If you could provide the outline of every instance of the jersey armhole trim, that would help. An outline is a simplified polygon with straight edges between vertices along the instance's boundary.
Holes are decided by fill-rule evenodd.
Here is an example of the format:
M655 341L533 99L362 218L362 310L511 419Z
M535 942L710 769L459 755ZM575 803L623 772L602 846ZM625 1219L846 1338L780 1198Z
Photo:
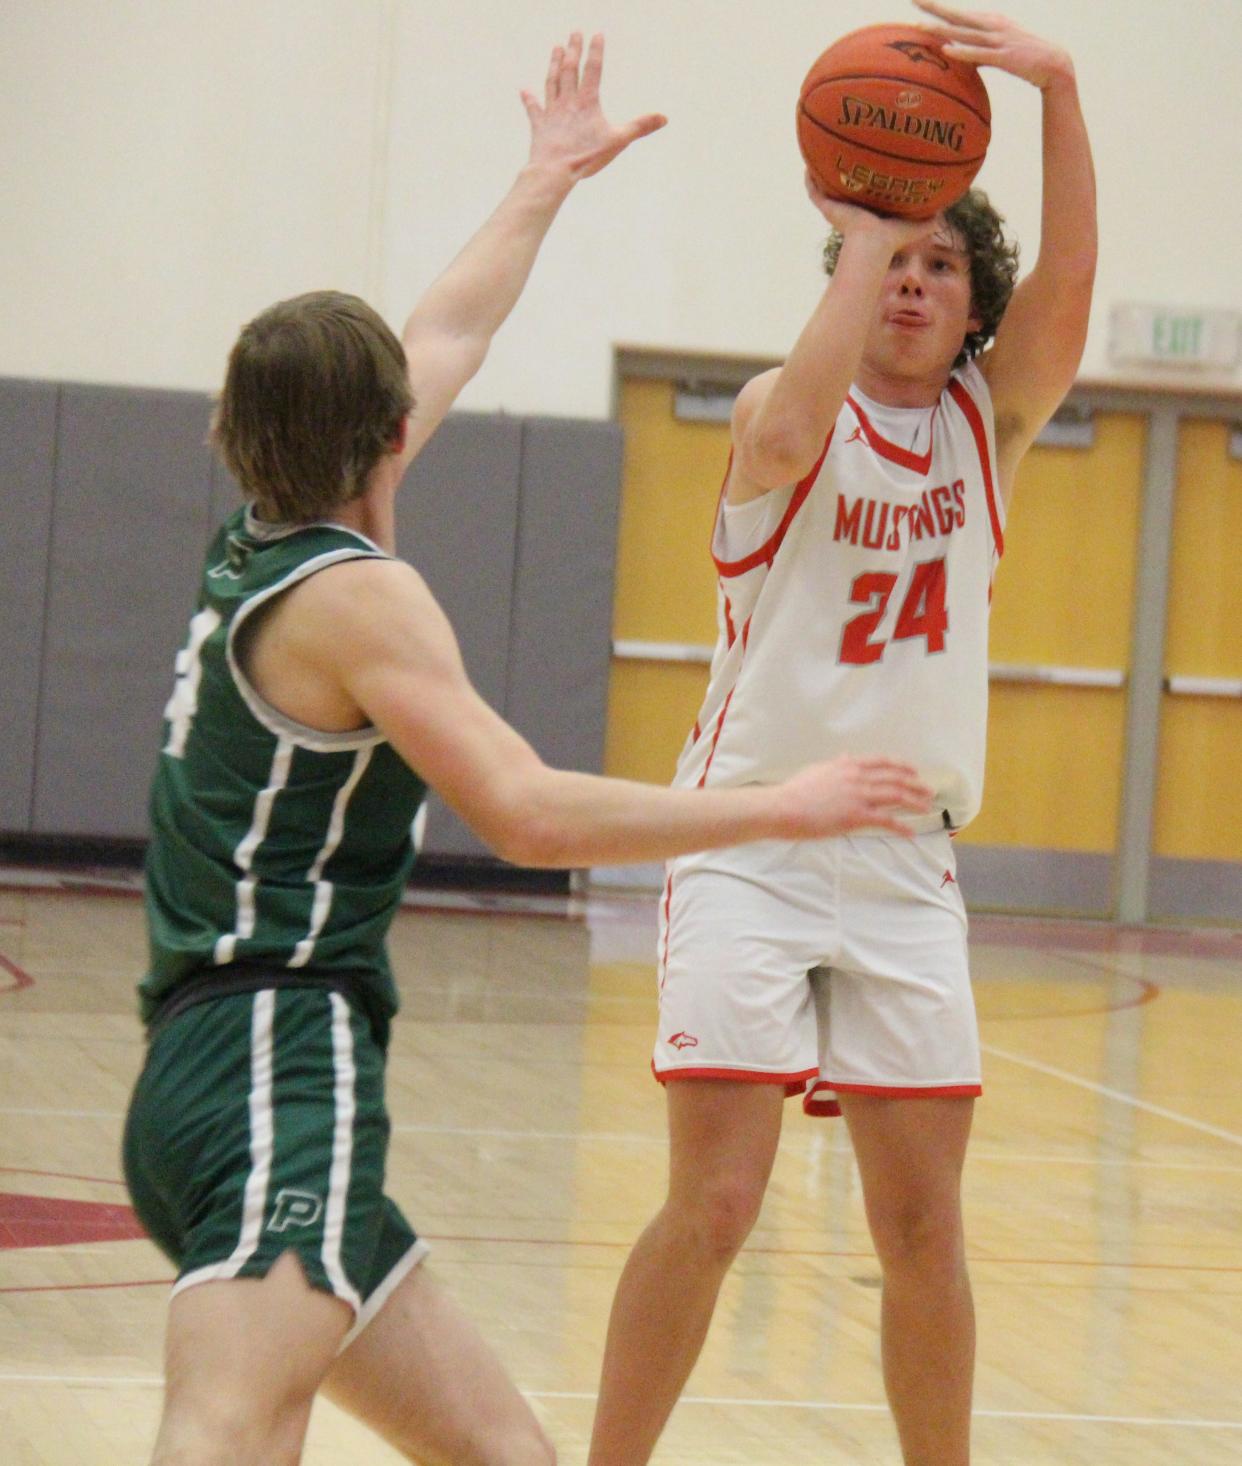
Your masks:
M783 541L794 518L809 494L818 476L833 439L836 424L827 435L820 454L813 467L798 483L779 524L767 541L756 550L736 561L727 561L711 553L718 573L723 579L735 577L761 565L771 564ZM718 503L716 521L720 521L733 456L731 452Z
M230 624L226 641L226 656L232 679L252 715L267 731L300 747L318 753L348 752L374 747L386 741L384 735L373 726L336 733L312 728L288 717L263 699L243 672L237 657L235 643L238 632L256 609L317 572L333 564L355 559L389 559L381 552L360 547L326 552L300 565L274 585L256 594L241 606Z
M980 462L996 554L998 558L1004 554L1003 520L993 477L991 457L986 429L977 403L960 378L954 376L949 383L949 392L966 419L974 438Z

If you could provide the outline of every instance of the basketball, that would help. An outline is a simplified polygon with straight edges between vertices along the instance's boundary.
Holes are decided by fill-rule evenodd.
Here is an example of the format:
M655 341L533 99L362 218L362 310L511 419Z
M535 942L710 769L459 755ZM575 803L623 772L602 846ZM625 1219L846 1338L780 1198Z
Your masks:
M812 65L802 85L797 110L797 134L802 157L826 195L865 206L877 212L917 219L929 218L962 196L982 165L990 137L990 102L977 68L944 55L939 42L925 30L905 25L876 25L853 31L832 44Z

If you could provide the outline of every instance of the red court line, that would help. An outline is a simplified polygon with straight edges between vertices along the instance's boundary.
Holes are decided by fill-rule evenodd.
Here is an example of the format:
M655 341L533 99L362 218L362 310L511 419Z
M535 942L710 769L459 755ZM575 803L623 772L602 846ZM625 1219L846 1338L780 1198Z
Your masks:
M1082 1268L1221 1273L1242 1273L1242 1265L1199 1265L1168 1263L1113 1262L1094 1259L973 1256L966 1259L972 1267L988 1264L1011 1266L1060 1266ZM468 1242L585 1248L631 1248L633 1241L620 1242L605 1240L573 1239L541 1239L420 1233L427 1242ZM875 1253L868 1251L849 1251L745 1246L739 1256L757 1255L814 1258L835 1258L875 1262Z
M47 1292L88 1291L137 1287L170 1286L176 1278L169 1278L115 1282L87 1283L60 1285L43 1285L0 1287L0 1294L18 1294Z
M1010 1258L973 1256L967 1259L970 1265L1036 1266L1197 1273L1229 1274L1242 1273L1242 1266L1222 1266L1101 1261L1097 1260L1057 1258ZM531 1246L631 1248L632 1242L437 1235L423 1233L425 1240L440 1242L475 1242L489 1244L518 1244ZM29 1293L108 1290L171 1285L176 1279L168 1278L92 1283L0 1287L0 1295ZM741 1254L771 1255L795 1257L836 1258L875 1263L875 1253L825 1250L746 1247Z
M103 1184L124 1186L124 1181L116 1178L106 1178L80 1175L47 1170L10 1166L0 1166L0 1173L17 1174L66 1179Z
M82 882L77 885L69 882L55 885L29 885L16 881L8 881L0 876L0 892L18 893L31 897L45 898L50 897L59 898L83 896L96 897L117 897L130 900L142 897L142 890L136 887L132 888L101 883Z
M1128 980L1135 982L1140 990L1135 996L1116 1002L1059 1011L1047 1010L1043 1011L1000 1013L985 1011L980 1013L980 1021L1026 1021L1056 1019L1073 1019L1085 1016L1094 1016L1137 1008L1155 1000L1162 992L1160 985L1149 980L1133 978ZM1094 963L1087 959L1075 957L1067 957L1077 965L1090 966L1117 976L1114 970L1103 963Z
M0 993L17 991L34 985L34 980L31 976L0 952L0 970L10 975L13 980L12 984L0 987Z

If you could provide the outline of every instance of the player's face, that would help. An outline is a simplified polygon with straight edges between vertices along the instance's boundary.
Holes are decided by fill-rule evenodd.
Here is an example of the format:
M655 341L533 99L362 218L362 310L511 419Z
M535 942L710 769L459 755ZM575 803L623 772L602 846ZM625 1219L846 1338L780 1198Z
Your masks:
M939 216L929 223L928 231L893 255L865 352L872 367L902 377L949 372L967 333L980 324L971 309L970 261L962 240Z

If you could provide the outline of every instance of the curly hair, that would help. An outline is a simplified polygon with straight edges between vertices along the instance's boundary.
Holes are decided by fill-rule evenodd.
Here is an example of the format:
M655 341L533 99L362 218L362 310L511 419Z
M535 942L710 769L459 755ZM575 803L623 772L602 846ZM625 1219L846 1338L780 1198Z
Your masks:
M244 327L232 350L212 426L212 438L225 463L263 518L287 522L311 522L364 493L371 470L391 448L413 403L402 344L373 309L357 297L333 291L317 291L275 304Z
M962 348L952 365L956 368L979 353L994 336L1012 295L1018 268L1018 245L1004 235L1004 221L981 189L973 188L942 212L945 222L965 247L970 263L972 313L980 318L979 329L966 333ZM834 229L829 235L824 247L823 256L825 271L831 276L835 270L843 241L841 234Z

